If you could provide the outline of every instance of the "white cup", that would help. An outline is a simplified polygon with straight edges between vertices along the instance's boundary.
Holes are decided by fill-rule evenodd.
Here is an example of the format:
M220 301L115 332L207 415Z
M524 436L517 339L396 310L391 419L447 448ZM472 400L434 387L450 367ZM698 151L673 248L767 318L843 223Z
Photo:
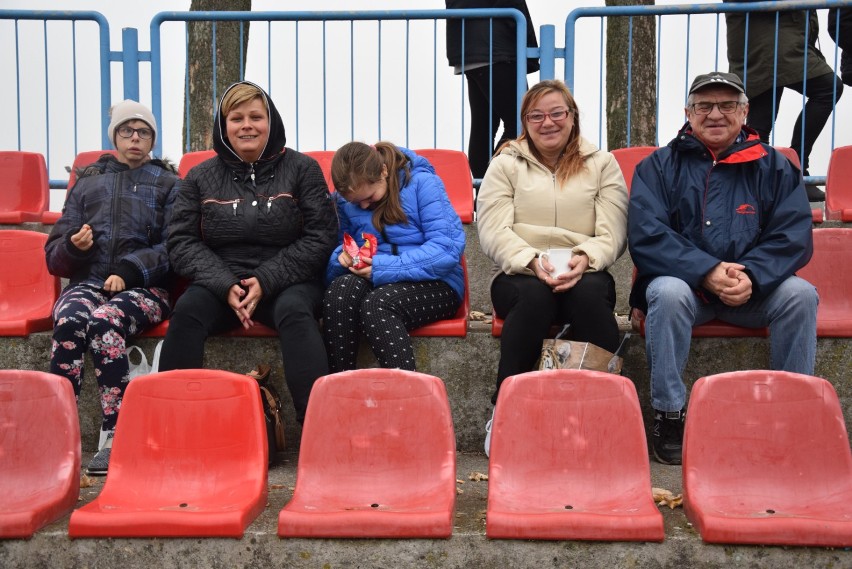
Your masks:
M571 248L552 248L540 255L538 261L541 268L546 271L543 263L543 259L547 259L554 268L554 270L548 274L553 278L570 270L569 263L573 255Z

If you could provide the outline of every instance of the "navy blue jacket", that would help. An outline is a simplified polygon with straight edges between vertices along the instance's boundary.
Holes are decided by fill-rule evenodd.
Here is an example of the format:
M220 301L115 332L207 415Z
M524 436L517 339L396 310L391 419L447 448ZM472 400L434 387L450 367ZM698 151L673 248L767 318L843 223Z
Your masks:
M631 293L630 305L645 311L647 307L645 292L650 281L657 276L673 276L683 280L708 302L721 302L713 294L700 287L705 275L721 261L744 264L753 286L753 298L768 294L808 262L812 254L812 216L800 172L778 151L761 143L753 130L745 126L737 142L716 157L693 135L688 123L667 146L659 149L638 165L633 178L628 210L628 247L638 274Z
M179 182L173 168L159 160L151 160L137 168L131 169L111 155L104 155L96 162L86 168L68 194L61 217L53 227L45 248L47 265L51 274L70 279L70 284L83 283L102 288L106 279L113 274L123 277L127 289L138 287L168 286L170 274L166 242L169 221ZM70 241L71 236L80 230L83 224L89 224L93 229L94 245L87 252L80 251Z

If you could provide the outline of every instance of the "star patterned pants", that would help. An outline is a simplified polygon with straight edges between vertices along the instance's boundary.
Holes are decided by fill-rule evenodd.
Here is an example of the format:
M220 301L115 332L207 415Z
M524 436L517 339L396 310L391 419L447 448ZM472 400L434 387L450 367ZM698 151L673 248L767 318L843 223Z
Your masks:
M461 301L450 286L442 281L402 282L383 285L376 288L367 280L352 274L346 274L335 279L325 293L323 324L324 334L331 372L337 372L356 368L356 357L361 336L365 337L382 368L396 368L415 371L414 353L408 332L424 325L454 316Z
M72 383L76 397L80 395L84 372L84 355L87 349L91 353L103 413L102 430L107 431L115 428L124 390L128 381L128 360L126 354L126 339L163 320L170 310L168 293L163 288L134 288L112 295L102 289L88 285L78 284L66 287L55 304L53 311L54 326L51 351L50 372L68 378Z

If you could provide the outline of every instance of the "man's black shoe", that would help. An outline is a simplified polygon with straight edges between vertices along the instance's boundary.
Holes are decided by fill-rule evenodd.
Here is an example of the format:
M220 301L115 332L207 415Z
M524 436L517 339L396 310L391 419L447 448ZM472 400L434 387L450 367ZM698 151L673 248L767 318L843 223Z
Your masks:
M824 191L820 190L818 186L811 184L806 184L805 187L807 195L809 202L821 202L825 201L825 195Z
M654 421L652 437L652 445L655 458L659 463L670 465L678 465L682 463L682 446L684 429L685 411L665 412L654 410Z

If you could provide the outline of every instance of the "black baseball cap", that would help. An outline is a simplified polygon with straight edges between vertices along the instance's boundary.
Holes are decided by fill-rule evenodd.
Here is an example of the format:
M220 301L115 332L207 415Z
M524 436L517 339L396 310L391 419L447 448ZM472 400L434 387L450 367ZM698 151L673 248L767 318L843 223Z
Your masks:
M731 87L741 93L744 93L744 86L740 78L735 73L717 72L711 72L711 73L699 75L695 78L689 90L689 95L705 87L718 85Z

